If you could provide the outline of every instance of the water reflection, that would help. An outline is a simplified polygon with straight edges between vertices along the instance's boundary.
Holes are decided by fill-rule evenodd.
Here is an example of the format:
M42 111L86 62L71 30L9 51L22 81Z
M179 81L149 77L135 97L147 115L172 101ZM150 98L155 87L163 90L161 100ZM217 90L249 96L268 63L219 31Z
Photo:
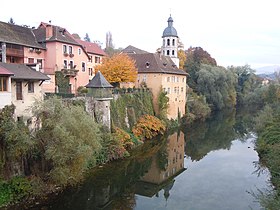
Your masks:
M44 208L49 209L66 210L87 209L101 209L105 210L114 209L134 209L136 204L135 194L140 194L148 196L152 196L156 194L162 189L166 190L165 196L169 197L169 190L172 188L173 178L184 170L184 133L182 132L171 134L168 138L157 139L149 143L145 143L142 147L135 151L131 158L124 160L114 162L98 168L91 172L83 185L77 188L72 189L65 193L55 201Z
M183 131L185 133L186 147L186 155L190 157L194 161L198 161L200 160L211 151L221 149L230 149L231 141L235 139L236 134L233 128L235 124L235 111L230 112L220 112L215 114L211 119L206 121L207 122L193 124L193 126L184 128Z
M250 123L253 115L240 114L232 111L218 113L209 120L178 131L166 137L147 142L133 153L130 158L107 164L92 171L82 186L65 192L61 197L46 206L45 209L61 210L92 209L114 210L171 209L187 209L200 210L237 209L241 210L254 209L260 209L259 204L247 193L257 188L266 188L269 175L265 174L258 175L253 173L256 169L254 163L258 162L258 157L253 148Z
M184 165L184 132L176 132L168 137L165 144L163 144L160 150L152 158L152 163L150 168L139 180L136 185L136 194L143 195L143 196L152 197L155 195L157 195L160 190L164 189L164 195L166 199L169 197L169 193L174 183L174 177L176 176L185 170Z

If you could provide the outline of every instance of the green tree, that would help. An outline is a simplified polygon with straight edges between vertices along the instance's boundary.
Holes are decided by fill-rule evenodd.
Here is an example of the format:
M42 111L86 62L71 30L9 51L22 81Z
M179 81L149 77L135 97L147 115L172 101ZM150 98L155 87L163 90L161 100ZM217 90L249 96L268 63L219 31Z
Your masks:
M237 104L242 105L247 104L248 100L247 99L249 96L250 98L252 93L253 94L256 89L260 87L261 83L261 82L258 77L253 73L255 72L249 65L245 65L243 66L231 66L227 68L230 71L236 75L237 79L236 87L237 97Z
M188 79L187 81L189 86L196 91L196 87L197 83L198 75L197 75L199 71L202 64L207 64L213 66L217 66L216 61L215 59L211 57L211 55L206 51L202 49L204 48L198 47L190 47L186 52L186 60L184 68L185 70L189 75Z
M15 23L12 17L11 17L8 23L14 25L15 25Z
M101 148L100 141L100 134L98 126L86 112L85 112L83 107L69 104L64 104L61 99L55 98L51 98L41 103L37 103L33 108L34 115L42 122L42 126L36 135L39 153L48 161L49 165L52 166L49 172L51 179L54 183L62 185L75 184L83 177L83 173L87 170L88 167L95 165L98 154Z
M91 42L91 40L88 34L87 32L84 38L85 41L90 42Z
M224 108L228 108L232 107L236 105L236 95L235 86L236 80L234 76L231 72L226 70L224 67L220 67L203 64L201 68L197 74L198 78L197 79L197 92L205 96L207 101L212 107L212 109L216 110L220 110Z

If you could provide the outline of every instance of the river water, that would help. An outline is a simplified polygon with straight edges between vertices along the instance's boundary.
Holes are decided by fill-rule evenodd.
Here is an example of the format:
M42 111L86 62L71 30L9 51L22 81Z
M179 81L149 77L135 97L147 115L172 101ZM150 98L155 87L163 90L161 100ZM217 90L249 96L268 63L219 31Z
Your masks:
M251 132L250 115L232 113L219 113L212 117L209 121L178 130L151 142L146 143L135 151L130 158L108 164L91 171L83 185L68 191L47 205L42 209L63 210L86 210L90 209L119 210L155 210L159 209L182 210L255 210L262 209L257 199L253 195L270 188L269 178L271 174L265 169L259 170L259 159L254 147L255 135Z

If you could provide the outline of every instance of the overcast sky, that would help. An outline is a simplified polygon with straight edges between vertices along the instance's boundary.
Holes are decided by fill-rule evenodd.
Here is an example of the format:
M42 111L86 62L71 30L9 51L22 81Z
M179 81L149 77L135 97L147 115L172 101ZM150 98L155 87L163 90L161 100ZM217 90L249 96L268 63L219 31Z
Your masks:
M280 13L279 6L280 2L276 0L169 0L138 0L82 0L78 1L52 0L44 1L28 0L1 1L1 6L0 21L7 22L12 17L16 24L21 25L23 24L37 27L42 22L47 22L51 20L52 24L64 27L71 33L77 33L83 38L87 32L92 41L97 40L102 43L105 48L106 32L111 31L115 48L124 48L129 45L154 53L157 48L161 47L162 41L162 33L167 25L167 20L171 13L172 17L174 21L173 25L176 29L180 38L186 49L191 46L196 47L200 46L214 57L218 64L226 67L230 65L243 65L248 64L253 68L271 65L276 65L280 64Z

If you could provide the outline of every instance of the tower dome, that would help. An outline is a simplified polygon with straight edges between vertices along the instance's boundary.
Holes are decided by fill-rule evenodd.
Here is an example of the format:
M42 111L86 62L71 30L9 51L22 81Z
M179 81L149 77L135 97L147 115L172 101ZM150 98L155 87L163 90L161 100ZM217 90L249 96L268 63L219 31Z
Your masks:
M169 36L170 38L170 36L173 37L178 37L176 29L173 27L173 20L171 16L169 17L167 23L168 21L168 27L165 28L163 32L162 38Z

